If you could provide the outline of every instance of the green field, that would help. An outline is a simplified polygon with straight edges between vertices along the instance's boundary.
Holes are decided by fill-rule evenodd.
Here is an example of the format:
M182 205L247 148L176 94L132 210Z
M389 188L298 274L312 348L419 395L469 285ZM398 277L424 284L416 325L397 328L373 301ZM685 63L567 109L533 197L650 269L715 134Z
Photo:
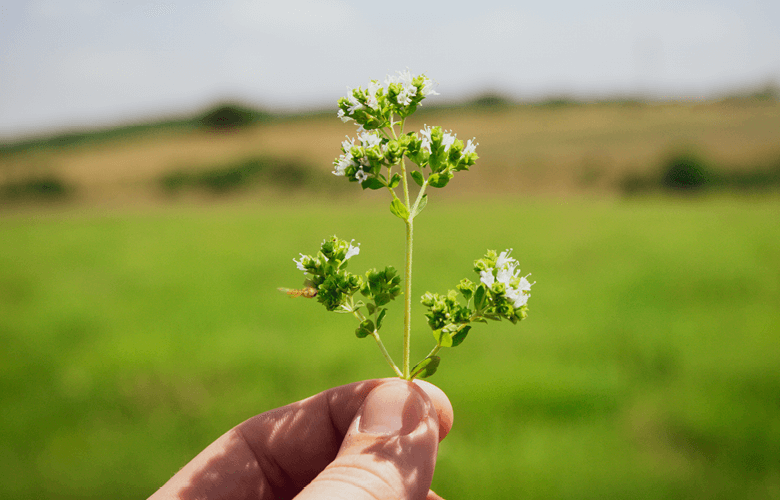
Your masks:
M551 198L432 202L416 222L415 294L446 290L471 273L471 262L486 250L513 247L522 269L535 279L528 320L520 324L477 325L462 346L443 353L440 371L430 379L448 393L455 410L455 426L441 447L433 488L447 499L586 498L780 498L780 199L776 196L746 198L720 195L681 199L644 198L631 201ZM371 339L355 339L353 318L328 313L315 301L285 298L275 288L302 284L291 258L315 251L321 239L333 233L363 244L349 267L354 272L388 264L403 268L403 227L382 204L356 204L351 197L347 203L293 201L295 208L246 201L207 208L184 204L133 211L93 213L75 208L68 213L23 212L0 218L0 468L4 470L3 499L145 498L199 451L227 429L253 415L337 385L391 374ZM422 357L434 343L418 306L413 326L414 358ZM400 353L400 302L391 312L383 337L394 356Z

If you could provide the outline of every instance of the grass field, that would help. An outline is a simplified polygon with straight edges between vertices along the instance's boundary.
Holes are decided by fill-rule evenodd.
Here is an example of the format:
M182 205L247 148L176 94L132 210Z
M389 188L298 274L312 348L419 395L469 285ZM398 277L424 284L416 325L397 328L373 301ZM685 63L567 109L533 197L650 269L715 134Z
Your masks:
M470 263L487 249L512 248L521 265L535 280L527 322L477 326L462 346L445 352L439 372L430 380L444 389L455 407L455 427L442 445L433 488L446 498L541 499L627 498L780 499L780 198L701 197L681 199L645 198L632 201L552 198L475 198L465 205L433 200L416 224L415 297L428 290L444 291L472 272ZM370 339L356 340L351 318L328 313L314 301L287 299L275 287L301 285L292 258L315 250L321 239L333 233L362 243L351 270L403 262L403 229L382 204L357 205L349 202L237 203L206 208L184 204L147 210L94 213L77 209L60 213L24 212L0 218L0 468L4 471L3 498L145 498L218 435L248 417L332 386L391 374ZM434 345L418 306L413 326L415 358L420 358ZM384 337L392 354L400 353L400 303L392 310Z

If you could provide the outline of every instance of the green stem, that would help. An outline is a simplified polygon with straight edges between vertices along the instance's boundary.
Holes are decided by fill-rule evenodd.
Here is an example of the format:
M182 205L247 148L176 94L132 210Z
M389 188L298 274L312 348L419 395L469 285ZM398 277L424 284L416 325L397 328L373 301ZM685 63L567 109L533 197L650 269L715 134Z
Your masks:
M380 338L377 330L372 331L372 335L375 339L383 355L388 363L394 371L399 377L403 378L403 374L401 371L393 361L388 351L387 351Z
M409 218L406 222L406 256L405 279L405 299L403 349L403 378L410 379L410 351L411 329L411 289L412 267L413 231L413 219Z
M390 366L393 370L399 377L403 378L403 374L394 362L392 358L382 342L377 329L373 330L372 335L385 359ZM358 310L352 310L353 315L362 323L366 319L364 315Z
M436 345L429 353L424 359L428 358L436 354L441 348L441 346L440 345Z

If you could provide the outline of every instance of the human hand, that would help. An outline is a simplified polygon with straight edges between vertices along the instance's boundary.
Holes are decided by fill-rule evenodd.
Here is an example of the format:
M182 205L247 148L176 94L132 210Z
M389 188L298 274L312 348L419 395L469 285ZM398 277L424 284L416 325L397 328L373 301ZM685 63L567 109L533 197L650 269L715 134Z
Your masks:
M432 384L417 380L413 382L393 378L369 380L333 388L306 399L256 416L231 429L200 453L152 496L149 500L242 499L350 500L421 499L435 500L441 498L430 490L439 443L450 430L453 420L452 406L444 393Z

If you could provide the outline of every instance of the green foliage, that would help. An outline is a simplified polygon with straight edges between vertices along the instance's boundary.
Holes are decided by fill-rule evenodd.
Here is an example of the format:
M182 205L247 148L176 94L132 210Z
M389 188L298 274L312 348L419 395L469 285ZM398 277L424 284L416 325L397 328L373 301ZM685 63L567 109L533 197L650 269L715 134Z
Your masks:
M276 186L287 189L308 187L313 188L321 178L310 167L291 161L281 161L265 157L249 157L240 160L217 164L203 168L184 170L180 169L165 174L159 178L159 184L168 194L176 194L183 191L192 190L201 190L215 194L225 194L257 185Z
M373 269L366 272L366 278L360 292L372 301L375 306L379 307L387 304L401 294L401 278L392 266L387 266L384 270L380 271ZM369 311L372 315L374 311Z
M74 193L75 189L59 177L53 174L48 174L42 176L30 178L25 180L6 183L0 187L0 199L4 199L12 201L36 201L59 200L67 197Z
M671 190L696 190L702 188L711 181L711 175L708 168L700 157L690 152L677 154L669 158L663 168L663 173L661 182L664 187Z
M429 377L435 373L440 363L440 358L437 356L431 356L424 359L414 367L411 371L411 376L414 378L419 378L423 379Z
M624 195L634 195L663 190L672 193L685 193L698 192L706 188L714 190L760 191L775 190L780 186L780 157L763 164L726 168L715 168L698 154L687 151L671 153L661 165L658 174L650 175L629 172L625 173L618 183Z
M242 128L259 122L268 120L270 115L262 111L233 103L226 103L218 105L204 113L198 120L201 126L212 129L219 130L228 130Z

